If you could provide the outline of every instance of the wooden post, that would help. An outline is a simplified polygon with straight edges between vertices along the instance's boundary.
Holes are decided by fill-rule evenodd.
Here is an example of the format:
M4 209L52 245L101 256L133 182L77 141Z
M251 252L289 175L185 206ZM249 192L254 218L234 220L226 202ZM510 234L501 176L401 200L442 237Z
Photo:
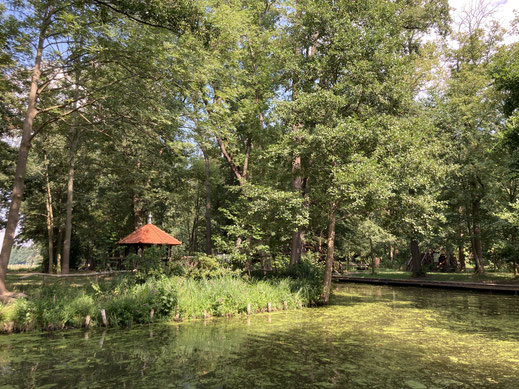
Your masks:
M57 303L56 302L56 297L57 296L53 295L53 304Z
M208 315L208 314L207 310L204 310L203 317L205 319L207 319Z
M108 322L107 320L106 313L105 309L101 309L101 313L102 321L104 326L108 326Z
M267 307L267 311L270 312L272 311L271 304L271 302L268 302Z
M176 306L175 311L175 320L178 321L179 321L180 317L180 315L178 311L178 306Z
M251 313L251 304L248 304L247 307L247 315L250 315Z
M106 330L104 330L101 337L101 338L99 343L101 350L104 344L106 334Z
M90 324L91 318L91 316L89 315L87 315L85 321L85 326L88 330Z
M151 309L150 312L150 323L153 319L154 315L154 309Z
M284 310L288 310L288 306L287 301L283 301L283 304Z

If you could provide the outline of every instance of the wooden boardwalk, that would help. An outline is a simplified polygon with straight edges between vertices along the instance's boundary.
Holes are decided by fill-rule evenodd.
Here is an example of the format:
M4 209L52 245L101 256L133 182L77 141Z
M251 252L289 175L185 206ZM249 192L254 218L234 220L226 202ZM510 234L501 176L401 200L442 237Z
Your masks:
M479 291L484 291L519 295L519 285L502 284L491 282L467 282L445 281L437 281L422 279L396 279L372 278L358 277L346 275L333 275L333 280L339 282L347 282L375 284L401 286L424 287L434 288L453 289Z

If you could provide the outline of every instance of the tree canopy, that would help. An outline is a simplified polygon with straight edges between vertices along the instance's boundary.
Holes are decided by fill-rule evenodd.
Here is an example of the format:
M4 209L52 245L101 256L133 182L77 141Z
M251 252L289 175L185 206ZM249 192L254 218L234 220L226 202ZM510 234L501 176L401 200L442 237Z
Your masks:
M348 1L309 0L95 1L8 1L0 11L0 114L2 118L0 150L0 193L7 231L0 258L0 279L4 277L16 225L21 229L16 241L33 241L41 248L47 272L105 265L108 258L117 256L115 242L144 223L150 212L155 223L185 243L177 254L190 256L200 253L220 255L239 269L269 271L296 265L304 260L323 261L326 271L323 299L326 303L334 260L385 261L388 266L408 267L418 277L427 251L443 251L461 270L469 260L480 273L490 264L500 267L517 261L518 210L517 149L519 142L519 44L503 44L504 27L493 20L490 6L482 1L456 25L452 23L448 0Z

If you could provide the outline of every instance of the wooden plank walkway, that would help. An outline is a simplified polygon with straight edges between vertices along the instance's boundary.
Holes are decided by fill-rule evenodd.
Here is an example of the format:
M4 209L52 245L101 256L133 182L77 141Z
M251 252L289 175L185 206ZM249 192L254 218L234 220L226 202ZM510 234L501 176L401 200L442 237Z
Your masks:
M395 279L373 278L358 277L345 275L333 275L333 280L339 282L347 282L390 285L401 286L424 287L434 288L455 289L478 291L487 291L491 292L512 294L519 295L519 285L502 284L490 282L479 283L475 282L438 281L422 279Z

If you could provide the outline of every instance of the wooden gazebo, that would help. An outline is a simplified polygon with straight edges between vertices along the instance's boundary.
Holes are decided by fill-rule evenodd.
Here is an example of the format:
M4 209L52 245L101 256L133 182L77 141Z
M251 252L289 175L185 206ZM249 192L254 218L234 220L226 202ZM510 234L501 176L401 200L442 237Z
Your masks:
M171 248L173 246L181 245L183 243L151 223L151 217L150 217L147 224L139 228L124 238L117 242L117 245L125 246L128 248L134 248L136 253L138 253L140 248L142 250L147 247L156 246L168 246L169 256L170 258Z

